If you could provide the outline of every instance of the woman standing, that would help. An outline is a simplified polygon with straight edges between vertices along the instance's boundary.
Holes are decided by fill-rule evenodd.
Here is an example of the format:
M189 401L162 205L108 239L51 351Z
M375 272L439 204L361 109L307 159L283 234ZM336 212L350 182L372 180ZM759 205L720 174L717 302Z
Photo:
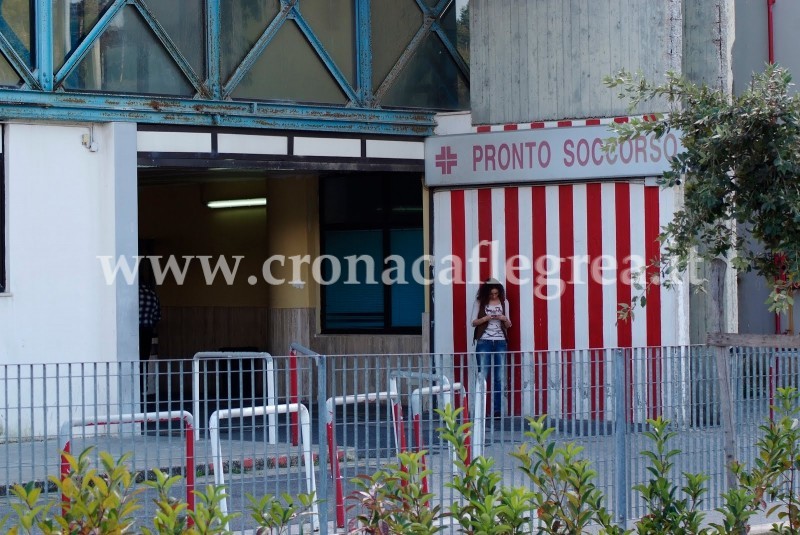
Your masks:
M472 325L475 329L473 338L476 343L476 356L479 369L486 378L491 374L492 383L493 401L492 405L494 416L498 418L501 414L502 400L502 380L507 349L507 329L511 326L509 306L503 285L495 279L491 278L480 285L472 311Z

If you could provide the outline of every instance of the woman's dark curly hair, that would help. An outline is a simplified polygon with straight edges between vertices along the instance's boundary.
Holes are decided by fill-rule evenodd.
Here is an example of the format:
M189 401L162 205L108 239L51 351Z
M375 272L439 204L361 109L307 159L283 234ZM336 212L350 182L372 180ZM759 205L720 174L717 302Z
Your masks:
M476 295L476 300L483 306L489 303L491 290L495 289L499 290L499 299L501 303L505 301L506 298L505 293L504 286L495 279L488 279L481 284Z

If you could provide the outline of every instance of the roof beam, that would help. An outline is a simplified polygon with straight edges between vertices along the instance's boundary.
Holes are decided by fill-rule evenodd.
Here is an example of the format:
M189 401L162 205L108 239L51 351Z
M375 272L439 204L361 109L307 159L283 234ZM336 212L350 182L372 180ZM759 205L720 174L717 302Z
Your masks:
M296 130L313 130L331 132L356 132L412 136L432 135L435 124L433 112L346 108L330 106L203 100L198 99L55 92L50 93L15 89L0 89L0 121L10 119L49 120L64 120L94 122L128 121L137 123L240 127L245 128Z

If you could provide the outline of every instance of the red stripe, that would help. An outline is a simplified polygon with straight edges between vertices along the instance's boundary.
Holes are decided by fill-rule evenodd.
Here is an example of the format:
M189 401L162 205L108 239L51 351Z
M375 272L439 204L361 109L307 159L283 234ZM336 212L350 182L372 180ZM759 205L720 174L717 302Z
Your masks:
M602 229L602 202L601 183L587 184L587 253L589 257L588 296L588 335L590 348L604 348L603 323L603 286L601 280L603 275L601 262L603 254ZM604 419L604 399L605 401L603 351L590 351L591 381L590 393L592 418L598 420Z
M564 284L564 289L561 298L561 348L566 349L575 349L575 324L574 259L574 231L573 208L573 185L560 185L559 190L559 249L562 262L560 272L561 279Z
M616 117L618 118L614 118L614 122L617 123L627 123L629 122L629 118L627 117Z
M647 281L654 281L659 282L660 272L660 244L658 237L660 232L659 215L659 187L655 186L645 187L645 254L647 265L646 273ZM654 284L650 287L647 297L647 304L645 308L647 328L647 345L653 348L661 348L661 301L660 284ZM661 414L661 394L660 390L661 376L661 360L660 349L649 351L650 376L649 381L650 387L650 418L655 418Z
M560 317L561 349L575 349L575 305L574 274L574 231L573 208L573 185L560 185L559 190L559 247L561 262L560 276L563 286L563 290L560 301ZM564 404L566 415L572 416L573 412L573 353L566 350L563 354Z
M571 127L573 123L571 122L573 121L566 120L564 121L558 121L557 126L560 127Z
M586 125L589 126L591 126L600 125L601 123L600 119L587 119L586 121Z
M453 325L455 382L462 382L462 372L464 372L463 379L466 379L467 326L465 319L467 315L466 279L464 262L454 264L454 281L452 286L453 296ZM455 258L466 259L465 209L464 190L454 190L451 194L451 213L452 253Z
M547 237L546 233L547 219L545 186L532 187L532 228L533 242L532 246L533 260L534 293L533 306L534 350L536 350L534 361L535 402L538 414L547 413L547 377L548 323L548 316L546 294L547 290L544 270L548 267L542 264L547 252Z
M659 281L660 249L660 243L658 237L660 233L659 194L659 187L655 186L645 187L645 253L647 265L647 281ZM647 297L647 305L645 309L647 316L647 346L661 346L661 303L660 284L654 284L649 290Z
M505 252L507 261L506 292L510 308L510 318L513 326L508 332L509 351L514 352L519 351L521 346L520 337L520 287L518 283L509 282L511 270L519 267L519 189L514 187L508 187L503 190L505 194L504 210L505 228ZM521 368L521 358L519 353L512 353L507 379L508 389L510 396L509 405L510 413L516 415L521 414L521 387L522 383ZM513 275L518 279L520 274L518 270Z
M492 206L491 201L492 193L492 189L480 189L478 192L478 224L479 258L480 258L479 269L480 280L483 281L494 275L491 272L491 251L492 231Z
M545 127L545 123L543 122L532 122L530 126L531 126L532 129L541 129Z
M503 128L504 131L514 131L518 129L518 125L514 124L505 124Z
M489 125L481 125L477 126L477 132L479 133L490 132L491 130L491 126Z

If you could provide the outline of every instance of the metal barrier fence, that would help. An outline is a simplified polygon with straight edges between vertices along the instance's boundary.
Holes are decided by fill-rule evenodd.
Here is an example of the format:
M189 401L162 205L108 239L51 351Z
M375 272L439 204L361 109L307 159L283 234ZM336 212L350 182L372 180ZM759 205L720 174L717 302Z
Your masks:
M722 398L713 348L703 346L510 353L506 359L501 407L492 407L491 381L476 372L474 355L367 355L321 356L294 343L290 356L227 353L190 360L159 360L145 368L143 363L67 363L0 366L0 517L10 510L9 488L15 483L35 482L43 488L45 497L58 503L60 496L48 476L58 477L61 469L60 447L69 442L73 455L92 445L115 456L131 452L129 463L139 479L152 478L153 469L184 475L183 484L172 488L176 498L185 498L188 482L199 490L216 481L225 483L227 511L243 513L229 523L233 530L252 529L247 496L298 494L316 485L318 514L304 520L326 534L351 525L360 508L346 497L354 491L353 478L396 464L397 449L423 444L428 453L424 462L433 473L426 483L436 503L446 507L458 498L447 485L453 474L451 451L436 431L443 424L435 410L450 402L465 409L474 427L472 450L493 458L505 485L529 485L510 453L526 440L527 417L546 414L556 442L577 442L596 471L609 508L621 521L643 515L643 502L630 488L649 479L646 461L640 452L648 448L647 419L663 415L678 433L671 446L682 451L675 461L674 477L680 484L683 471L709 474L706 508L721 506L720 494L726 489ZM800 385L800 364L797 350L725 348L737 458L747 464L754 458L760 425L771 416L770 406L777 388ZM149 526L154 512L154 492L148 489L139 498L137 521ZM168 412L181 418L143 417ZM181 419L193 421L197 434L182 424ZM147 380L156 388L142 389Z

